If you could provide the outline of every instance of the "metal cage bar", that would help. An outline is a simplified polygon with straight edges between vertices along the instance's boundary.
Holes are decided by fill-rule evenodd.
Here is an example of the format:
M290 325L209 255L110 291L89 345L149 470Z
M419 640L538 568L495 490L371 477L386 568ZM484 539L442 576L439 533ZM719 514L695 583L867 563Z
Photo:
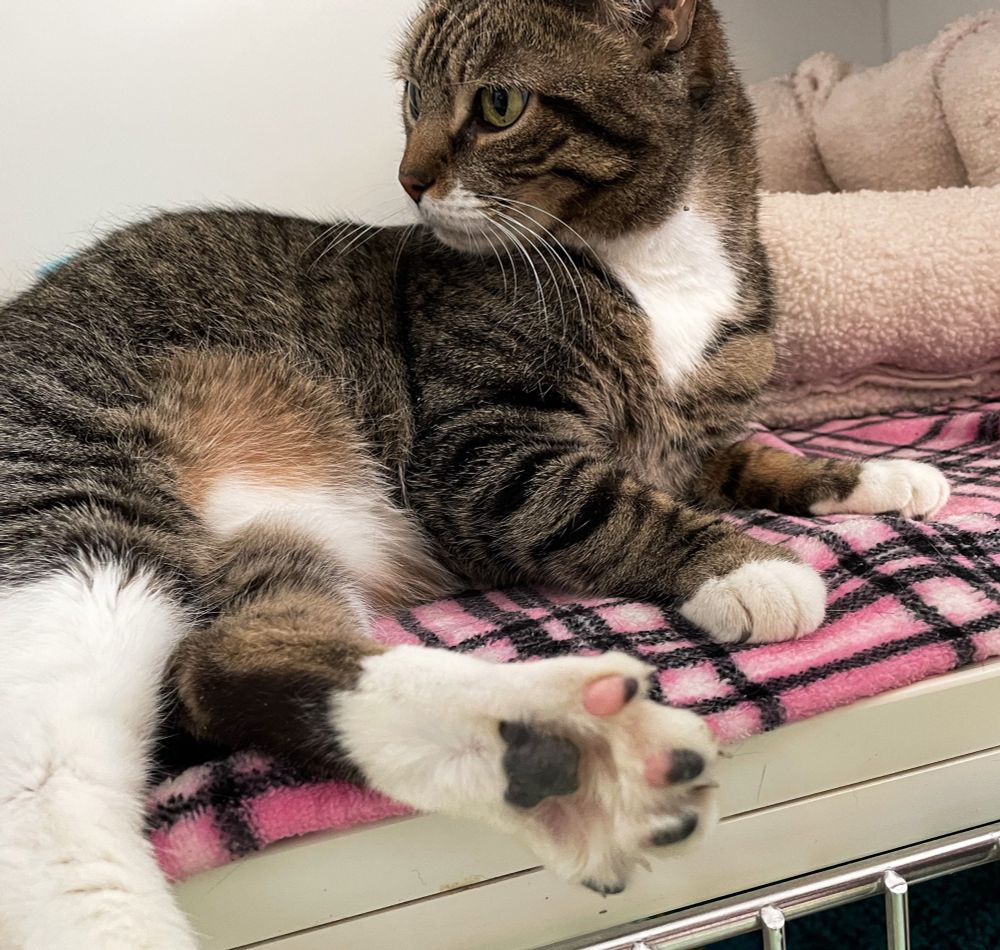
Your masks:
M1000 821L926 843L786 882L779 888L766 888L714 902L696 909L678 912L654 921L644 921L641 929L617 930L602 936L567 941L550 946L544 950L694 950L710 943L757 930L763 932L765 950L784 950L786 921L881 894L885 894L888 950L909 950L908 891L912 885L1000 859Z
M761 910L760 917L763 939L764 950L786 950L785 916L779 908L769 904Z
M883 885L885 889L885 899L887 942L887 950L910 950L909 903L909 887L907 882L896 870L888 870L883 877Z

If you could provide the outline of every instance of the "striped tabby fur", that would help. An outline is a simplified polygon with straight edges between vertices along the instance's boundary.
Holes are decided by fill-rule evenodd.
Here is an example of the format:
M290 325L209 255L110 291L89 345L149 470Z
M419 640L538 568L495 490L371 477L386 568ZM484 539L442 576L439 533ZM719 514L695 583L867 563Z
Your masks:
M815 627L822 615L822 586L789 552L752 541L709 510L724 505L774 505L793 512L851 498L861 478L858 465L808 461L738 445L773 365L771 277L757 231L752 117L709 0L433 0L414 22L400 56L401 75L420 91L419 113L404 102L408 139L402 175L418 193L424 228L358 230L250 210L166 214L117 232L46 277L2 311L0 584L10 597L57 577L74 605L145 597L173 652L169 668L145 668L168 683L181 722L200 737L263 749L323 772L349 771L418 806L471 812L413 774L395 776L364 738L372 717L399 713L386 734L420 720L398 679L406 665L363 635L370 610L391 610L463 585L544 583L575 591L675 601L719 639L792 637ZM30 937L47 920L55 933L111 934L101 947L184 946L175 921L134 928L136 910L93 910L110 884L63 863L45 830L42 791L51 764L0 775L0 829L38 827L38 840L0 835L0 930L13 946L69 946ZM567 875L608 892L622 886L635 857L619 840L591 845L569 864L536 822L529 833L536 850ZM82 723L99 693L129 722L149 722L156 700L109 679L113 657L80 693ZM531 92L523 116L502 131L485 127L476 99L480 88L505 84ZM669 720L671 736L688 735L684 769L661 767L681 786L699 774L711 754L701 728ZM37 618L19 612L0 632L0 665L20 662L48 608ZM612 684L586 707L613 713L637 693L631 665L606 666ZM18 850L56 856L6 902L4 871ZM44 717L48 694L24 672L3 717ZM793 614L740 602L746 570ZM62 737L65 718L49 723L53 758L78 755L79 741ZM651 833L654 844L689 835L697 822L682 808L675 825ZM534 775L518 776L533 802L554 792ZM5 790L28 809L4 824ZM350 698L388 690L369 715ZM448 704L448 677L427 676ZM586 663L559 683L588 682ZM131 857L121 880L145 880ZM683 808L700 810L702 799L682 792ZM86 911L66 895L90 893ZM558 788L577 782L574 764Z

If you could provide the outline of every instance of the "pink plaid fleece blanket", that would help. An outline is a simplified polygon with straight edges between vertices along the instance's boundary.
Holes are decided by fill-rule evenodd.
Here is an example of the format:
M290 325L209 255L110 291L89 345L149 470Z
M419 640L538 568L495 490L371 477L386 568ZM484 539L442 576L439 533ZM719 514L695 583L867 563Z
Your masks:
M710 642L669 607L610 598L575 599L545 590L475 592L433 603L378 624L377 637L387 643L418 643L490 656L501 661L613 650L630 652L655 665L654 697L704 714L722 740L734 740L1000 654L1000 395L936 410L828 422L811 429L761 432L756 437L790 451L835 456L895 457L931 461L948 473L954 497L935 523L908 522L893 516L787 517L768 511L740 511L732 516L760 539L790 546L824 574L830 592L827 621L820 631L798 642L729 648ZM189 768L152 791L148 808L148 830L163 869L174 880L231 861L281 839L323 829L341 828L405 813L408 809L377 794L343 782L320 781L249 751Z

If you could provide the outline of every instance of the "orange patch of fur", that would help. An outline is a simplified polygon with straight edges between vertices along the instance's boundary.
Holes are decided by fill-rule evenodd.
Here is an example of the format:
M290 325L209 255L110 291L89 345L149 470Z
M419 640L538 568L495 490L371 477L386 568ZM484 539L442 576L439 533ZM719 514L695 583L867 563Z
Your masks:
M305 376L277 355L210 353L180 353L167 364L148 407L140 414L139 422L153 433L174 474L179 497L195 512L203 515L211 488L228 475L271 486L353 492L370 498L383 526L378 540L387 555L379 574L362 578L365 599L375 610L391 610L439 595L452 585L450 576L428 552L426 541L405 511L393 505L353 423L331 387Z
M152 420L167 445L183 499L197 511L211 486L223 476L237 473L262 482L289 487L330 483L357 486L364 481L366 467L361 447L343 410L330 393L275 358L211 354L182 354L171 361L151 411Z

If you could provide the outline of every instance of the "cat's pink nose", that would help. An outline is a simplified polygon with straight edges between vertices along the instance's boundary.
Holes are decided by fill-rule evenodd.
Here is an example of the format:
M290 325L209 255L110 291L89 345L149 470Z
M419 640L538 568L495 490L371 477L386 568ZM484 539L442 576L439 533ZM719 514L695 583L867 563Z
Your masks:
M399 180L402 186L411 199L418 204L426 191L433 186L435 179L418 171L403 171L401 170L399 174Z

